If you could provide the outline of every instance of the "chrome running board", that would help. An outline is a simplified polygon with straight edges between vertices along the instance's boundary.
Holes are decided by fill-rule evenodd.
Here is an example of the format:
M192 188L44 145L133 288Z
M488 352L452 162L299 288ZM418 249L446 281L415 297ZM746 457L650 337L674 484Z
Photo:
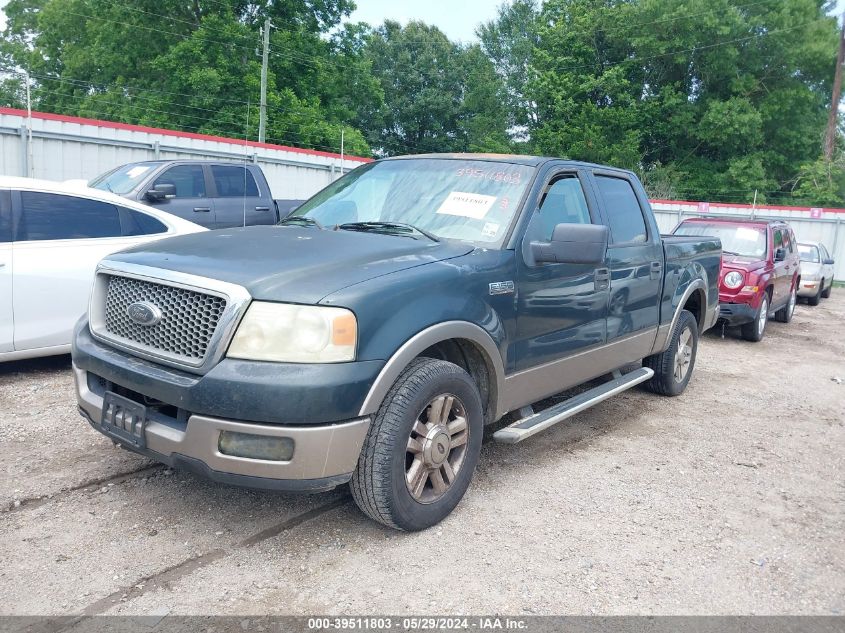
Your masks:
M626 374L617 376L607 382L542 411L523 418L495 432L493 437L498 442L512 444L520 442L556 424L613 396L650 379L654 375L654 371L649 368L643 367Z

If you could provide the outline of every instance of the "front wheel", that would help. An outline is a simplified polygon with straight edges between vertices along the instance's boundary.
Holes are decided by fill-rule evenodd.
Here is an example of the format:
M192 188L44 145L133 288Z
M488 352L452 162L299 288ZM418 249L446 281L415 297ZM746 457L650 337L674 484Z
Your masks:
M832 290L833 286L835 280L831 279L827 288L823 291L821 296L824 298L829 298L831 295Z
M669 396L676 396L681 394L688 384L692 374L695 362L699 335L697 322L693 314L686 310L682 310L670 338L669 347L663 352L643 359L643 365L654 370L654 376L645 384L648 389L659 394Z
M753 342L757 342L761 341L764 335L766 325L768 318L768 313L769 305L768 294L763 296L754 320L741 326L741 334L744 339Z
M350 487L355 502L367 516L385 525L407 531L423 530L439 522L455 508L467 490L479 457L483 432L483 411L478 389L470 376L460 367L442 360L420 358L414 360L399 377L385 398L368 431Z

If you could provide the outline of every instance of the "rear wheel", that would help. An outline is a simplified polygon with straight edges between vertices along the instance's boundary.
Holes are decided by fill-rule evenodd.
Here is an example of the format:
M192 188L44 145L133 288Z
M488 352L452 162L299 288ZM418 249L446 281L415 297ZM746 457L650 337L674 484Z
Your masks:
M744 339L753 342L759 342L763 338L768 317L769 302L768 298L768 294L765 294L761 301L758 311L753 322L741 325L741 334Z
M387 395L369 429L351 484L353 498L361 510L371 518L387 526L409 531L421 530L436 524L448 515L460 501L469 485L479 457L483 432L483 411L478 389L470 376L460 367L442 360L422 358L413 361L400 376Z
M695 362L698 340L698 324L693 314L687 310L682 310L670 338L669 347L663 352L643 359L643 365L655 371L654 376L644 385L652 392L668 396L676 396L681 394L685 389L691 377Z
M775 318L779 321L785 323L789 323L792 319L797 301L797 286L793 285L789 300L786 306L782 308L775 313Z
M829 298L831 295L833 285L834 281L835 280L831 279L827 288L823 291L821 296L824 298Z

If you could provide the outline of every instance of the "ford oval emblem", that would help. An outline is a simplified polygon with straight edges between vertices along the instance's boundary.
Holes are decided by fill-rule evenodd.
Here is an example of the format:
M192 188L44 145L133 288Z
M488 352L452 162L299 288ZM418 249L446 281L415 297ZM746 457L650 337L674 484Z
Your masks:
M160 322L163 316L161 309L149 302L145 301L139 301L129 305L127 309L127 313L131 320L140 325L145 326L151 326Z

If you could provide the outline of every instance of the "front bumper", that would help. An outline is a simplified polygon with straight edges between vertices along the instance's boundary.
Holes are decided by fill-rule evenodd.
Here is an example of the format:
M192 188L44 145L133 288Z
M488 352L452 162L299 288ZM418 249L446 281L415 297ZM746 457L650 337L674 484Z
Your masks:
M76 326L72 341L73 362L79 368L149 398L180 408L193 414L262 424L307 425L341 422L358 417L368 393L384 365L384 361L363 361L329 364L303 364L262 362L225 358L203 375L190 373L145 360L102 343L92 337L86 320L82 319Z
M186 422L160 416L148 421L145 432L146 448L122 444L126 448L171 466L192 471L219 482L256 488L308 491L327 490L348 481L355 467L370 421L368 417L335 424L300 426L285 426L250 423L201 415L189 415ZM291 438L295 446L290 461L272 461L232 456L221 453L218 447L219 433L224 430L256 435ZM96 430L103 432L99 422L102 416L103 396L91 388L91 380L100 380L74 364L73 370L80 412Z
M731 326L741 325L755 320L757 313L757 308L751 305L744 303L720 303L719 308L719 320L724 322Z
M801 297L814 297L819 291L819 286L821 283L820 279L814 280L802 279L797 290L797 295Z

